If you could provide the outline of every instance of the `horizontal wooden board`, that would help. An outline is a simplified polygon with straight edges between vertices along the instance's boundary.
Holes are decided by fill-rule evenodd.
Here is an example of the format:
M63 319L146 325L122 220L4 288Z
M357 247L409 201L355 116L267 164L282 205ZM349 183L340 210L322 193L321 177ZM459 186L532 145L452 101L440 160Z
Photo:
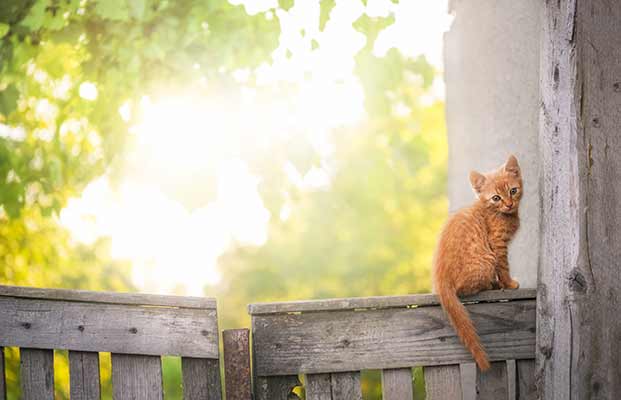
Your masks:
M5 297L0 297L0 346L8 346L100 352L112 352L130 354L161 355L171 355L208 358L218 358L218 334L215 310L194 309L76 302Z
M253 315L253 347L257 374L263 376L308 373L319 373L373 369L406 368L416 366L457 364L472 361L471 355L459 341L440 306L412 308L392 308L379 310L314 312L294 314ZM535 351L535 300L516 300L507 302L471 304L467 306L491 359L498 360L532 358Z
M438 295L430 294L419 294L417 295L389 296L383 296L314 300L309 300L286 302L262 303L249 304L248 308L251 315L256 315L280 313L349 310L395 308L413 306L430 306L439 305ZM462 302L496 302L508 300L531 299L536 299L536 289L520 289L511 291L498 290L486 291L473 296L462 297Z
M216 300L212 298L160 295L132 293L98 292L92 291L57 289L46 289L16 286L8 286L0 285L0 297L10 297L53 300L59 300L94 303L116 304L139 305L162 306L186 308L211 309L216 310Z

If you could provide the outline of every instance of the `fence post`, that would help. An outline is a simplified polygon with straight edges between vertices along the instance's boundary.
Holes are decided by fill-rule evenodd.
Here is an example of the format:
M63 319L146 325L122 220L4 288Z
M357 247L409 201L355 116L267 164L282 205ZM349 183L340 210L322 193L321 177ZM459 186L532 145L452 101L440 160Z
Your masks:
M248 400L252 399L249 342L249 329L232 329L223 331L224 360L226 396L227 400Z

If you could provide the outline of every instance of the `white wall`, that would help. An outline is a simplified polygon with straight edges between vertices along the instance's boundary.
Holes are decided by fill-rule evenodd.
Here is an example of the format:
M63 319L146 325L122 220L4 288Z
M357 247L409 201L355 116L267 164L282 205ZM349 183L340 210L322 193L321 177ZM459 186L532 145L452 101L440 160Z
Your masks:
M452 8L455 18L450 31L445 36L445 74L447 90L447 120L449 139L449 189L450 211L454 211L472 201L474 197L468 181L468 172L472 169L487 171L500 165L511 152L517 156L523 171L525 195L520 207L521 227L510 248L510 263L512 273L523 287L536 287L539 249L539 177L538 124L540 99L539 88L539 60L541 29L540 0L453 0Z

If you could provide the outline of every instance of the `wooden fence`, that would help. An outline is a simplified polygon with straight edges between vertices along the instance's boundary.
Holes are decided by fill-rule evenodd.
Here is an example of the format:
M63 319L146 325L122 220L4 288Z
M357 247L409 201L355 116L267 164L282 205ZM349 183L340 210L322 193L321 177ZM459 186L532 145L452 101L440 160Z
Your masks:
M234 400L278 400L297 399L292 389L303 384L307 400L361 400L360 370L382 370L383 400L413 400L412 367L423 367L427 399L508 400L535 399L534 378L535 328L535 290L485 292L478 296L464 299L493 363L489 373L478 373L470 355L459 342L447 321L434 295L418 295L254 304L249 306L252 322L252 353L249 330L230 330L223 333L226 399ZM40 289L0 286L0 346L20 347L22 398L26 400L54 399L53 349L69 349L71 399L100 400L99 352L112 352L112 382L114 400L148 400L164 398L160 355L173 355L182 357L183 392L185 400L221 400L218 329L215 299ZM4 361L0 350L0 400L5 400Z

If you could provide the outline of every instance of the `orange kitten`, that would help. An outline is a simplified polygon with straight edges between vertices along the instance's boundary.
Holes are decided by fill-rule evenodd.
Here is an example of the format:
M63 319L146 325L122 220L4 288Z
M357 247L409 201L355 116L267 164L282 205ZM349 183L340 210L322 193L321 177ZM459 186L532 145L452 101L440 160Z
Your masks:
M511 155L505 164L495 171L485 174L472 171L470 175L470 181L477 198L473 205L460 210L449 219L440 236L434 260L434 287L439 296L442 305L451 323L465 346L472 354L479 368L484 371L490 367L490 363L470 317L457 296L473 294L496 287L516 290L520 285L510 277L507 253L507 247L519 226L518 208L522 193L522 182L520 169L517 159Z

